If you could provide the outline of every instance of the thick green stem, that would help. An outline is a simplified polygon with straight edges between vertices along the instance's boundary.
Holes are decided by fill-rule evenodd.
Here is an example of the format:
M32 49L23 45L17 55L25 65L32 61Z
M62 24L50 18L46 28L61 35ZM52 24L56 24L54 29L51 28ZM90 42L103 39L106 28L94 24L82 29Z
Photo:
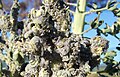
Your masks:
M78 0L77 3L76 12L75 10L74 16L74 20L72 25L72 29L74 34L81 34L82 33L84 28L85 14L84 13L86 9L86 0Z

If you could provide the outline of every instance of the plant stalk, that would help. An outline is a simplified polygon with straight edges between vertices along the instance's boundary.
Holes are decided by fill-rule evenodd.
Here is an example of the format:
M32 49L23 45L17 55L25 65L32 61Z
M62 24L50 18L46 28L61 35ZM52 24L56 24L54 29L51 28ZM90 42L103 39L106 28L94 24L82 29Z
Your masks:
M76 12L75 10L74 16L74 20L72 24L72 29L74 34L81 34L82 33L84 28L85 14L84 13L86 9L86 0L78 0L77 3Z

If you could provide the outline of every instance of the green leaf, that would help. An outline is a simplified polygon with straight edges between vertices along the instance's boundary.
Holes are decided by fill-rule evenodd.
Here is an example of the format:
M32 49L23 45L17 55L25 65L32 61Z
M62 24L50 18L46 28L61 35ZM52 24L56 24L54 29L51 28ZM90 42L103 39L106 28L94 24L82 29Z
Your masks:
M107 57L109 60L111 64L111 60L115 59L114 58L114 56L109 56Z
M111 52L107 52L105 55L105 57L114 57L118 54L114 51L109 51Z
M120 47L116 47L116 49L120 51Z
M100 20L99 22L99 26L103 24L104 22L104 20Z
M94 8L91 4L87 4L88 7L94 9Z
M107 58L103 58L102 60L103 62L107 62L109 60Z
M115 65L119 63L118 62L114 60L112 63Z
M119 12L120 14L120 8L117 8L112 11L113 12L116 17Z
M97 9L98 7L96 3L92 3L94 4L92 5L94 9Z
M91 22L91 26L93 30L94 29L99 27L105 22L102 20L98 21L98 19L95 19L95 20Z
M96 3L91 4L93 5L89 4L87 4L88 7L93 9L97 9L98 7Z
M120 17L120 12L115 15L118 17Z
M112 29L101 29L102 33L105 34L112 31L110 30Z
M120 24L119 20L118 22L114 22L114 27L115 25L116 29L115 31L117 35L120 31L120 26L119 22Z
M115 1L110 1L112 2L108 5L111 7L113 6L118 2Z

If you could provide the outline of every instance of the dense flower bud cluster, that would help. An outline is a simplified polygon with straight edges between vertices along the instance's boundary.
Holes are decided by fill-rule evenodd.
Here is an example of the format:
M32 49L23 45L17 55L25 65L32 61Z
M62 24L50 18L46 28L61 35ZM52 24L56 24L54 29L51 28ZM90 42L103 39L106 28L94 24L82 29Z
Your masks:
M20 29L15 29L16 31L11 31L11 33L10 40L5 44L8 44L8 48L7 52L9 56L10 57L11 57L13 66L11 65L12 66L8 69L10 70L14 69L14 74L17 70L21 76L26 77L34 77L32 76L39 77L86 77L87 73L90 72L91 69L99 64L99 59L102 52L108 48L108 41L103 38L99 36L97 36L91 39L84 38L79 35L71 33L70 32L70 28L71 22L69 13L66 8L67 7L62 0L57 0L53 2L54 3L49 2L42 5L39 10L32 9L29 14L27 19L25 19L21 22L17 21L18 22L14 24L23 23L24 23L22 28L16 27ZM17 30L19 30L18 34L16 34ZM103 42L102 43L102 44L99 43ZM8 66L10 65L9 63ZM14 67L17 66L19 67Z

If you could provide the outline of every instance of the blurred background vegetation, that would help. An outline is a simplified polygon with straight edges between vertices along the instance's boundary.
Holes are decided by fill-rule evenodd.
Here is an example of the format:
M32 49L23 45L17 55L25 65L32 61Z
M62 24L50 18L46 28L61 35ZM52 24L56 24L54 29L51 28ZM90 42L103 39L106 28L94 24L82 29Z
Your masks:
M19 13L20 11L19 15L19 19L23 19L26 18L27 15L30 10L30 9L35 8L35 9L39 9L40 5L42 5L42 0L19 0L20 4L20 9ZM10 12L13 2L13 0L0 0L2 1L4 10L8 13ZM91 4L96 3L98 3L96 4L100 7L104 7L107 1L108 0L87 0L87 2ZM76 3L77 0L64 0L64 1L72 3ZM75 7L71 6L70 9L75 10ZM88 9L87 8L87 10L88 10Z

